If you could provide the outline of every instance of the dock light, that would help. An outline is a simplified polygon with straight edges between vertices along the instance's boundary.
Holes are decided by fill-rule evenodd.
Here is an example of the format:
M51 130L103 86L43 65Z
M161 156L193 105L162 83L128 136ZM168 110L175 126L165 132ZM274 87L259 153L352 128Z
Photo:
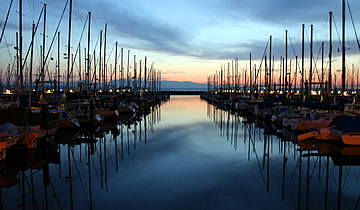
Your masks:
M246 91L249 93L250 93L250 90Z
M356 94L356 91L352 91L352 94Z
M5 94L11 94L11 91L7 89L6 90L4 93Z
M71 88L70 91L70 93L73 93L74 92Z
M271 95L272 94L276 91L271 90L273 91L270 91Z
M332 95L334 92L335 91L331 91Z
M338 94L341 94L341 91L338 91Z
M118 88L116 91L116 92L120 92Z
M300 91L296 91L296 93L300 93Z
M217 91L215 91L215 94L217 94Z
M99 90L100 94L102 91L103 90Z
M263 90L259 92L263 94L265 92Z
M111 90L110 88L109 92L113 92L112 88Z
M46 93L51 93L51 90L47 90Z
M60 89L60 91L63 91L63 89Z
M34 89L31 91L35 92L37 90Z
M344 95L348 95L347 90L346 92L345 90Z
M283 91L280 91L280 94L283 94Z

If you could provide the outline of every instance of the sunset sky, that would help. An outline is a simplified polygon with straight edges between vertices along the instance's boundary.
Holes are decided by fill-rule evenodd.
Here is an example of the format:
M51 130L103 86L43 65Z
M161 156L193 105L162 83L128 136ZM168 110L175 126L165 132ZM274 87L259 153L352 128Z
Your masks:
M88 12L92 11L91 28L91 52L96 46L96 53L100 47L96 44L99 36L100 30L104 30L104 24L108 23L107 59L114 64L114 47L117 40L119 48L124 48L125 53L129 48L132 62L134 53L137 57L137 62L147 56L150 63L154 62L155 68L161 70L163 75L162 80L189 81L203 83L207 82L207 76L215 73L225 64L236 58L240 59L240 69L249 68L248 56L252 52L254 64L259 64L270 35L273 35L273 54L278 61L284 54L285 36L285 30L289 30L288 51L289 59L294 59L295 55L301 56L301 25L306 24L306 33L305 56L309 56L310 24L314 24L314 56L317 60L320 44L325 41L325 54L327 59L328 51L329 23L329 11L333 11L334 15L333 33L334 55L334 70L340 68L342 60L335 56L340 56L341 28L341 0L270 0L180 0L176 1L154 0L150 1L142 0L123 0L119 1L111 0L73 0L72 52L74 52L79 42L81 32L84 25ZM47 51L67 0L50 0L46 1L32 0L23 0L24 55L31 41L31 25L33 21L37 21L43 2L47 2ZM14 61L15 33L18 29L18 1L14 0L5 32L5 38L0 44L0 66L3 70L3 75L8 64ZM351 19L347 7L347 55L347 64L349 68L353 63L357 69L360 65L359 52ZM61 36L61 54L67 52L68 12L68 6L60 26ZM360 31L360 0L348 0L351 9L356 29ZM0 23L3 28L10 0L1 0L0 5ZM39 57L42 40L41 35L43 28L41 20L36 40L35 56ZM81 48L87 47L87 27L81 42ZM52 51L51 56L57 59L57 41ZM55 69L55 60L49 62L49 69ZM61 62L61 69L65 72L66 67L64 58ZM277 62L274 68L279 68ZM305 64L308 69L309 61ZM84 53L82 48L82 59Z

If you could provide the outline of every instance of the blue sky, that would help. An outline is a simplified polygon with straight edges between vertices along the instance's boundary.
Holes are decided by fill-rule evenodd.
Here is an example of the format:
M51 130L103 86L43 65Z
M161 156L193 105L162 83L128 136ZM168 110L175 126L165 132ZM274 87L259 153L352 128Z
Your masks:
M156 67L164 73L164 79L184 81L206 82L206 76L212 74L223 65L237 57L242 60L240 69L246 68L250 51L254 58L254 64L261 58L269 36L273 35L273 52L277 60L284 53L284 30L289 30L289 58L294 57L293 48L296 55L301 55L301 24L306 24L306 42L310 36L310 24L314 24L314 51L318 50L321 41L325 41L325 51L327 51L328 30L328 12L333 10L335 22L333 37L335 56L337 56L336 50L339 45L339 39L336 30L341 34L341 0L304 0L300 1L290 0L211 0L205 1L185 0L173 1L157 0L147 1L125 0L119 1L73 0L73 13L72 46L77 45L88 11L92 11L91 49L97 48L96 43L99 35L99 31L104 29L104 24L108 23L108 53L110 63L114 60L112 50L117 40L120 47L131 50L131 56L136 54L139 60L147 54L150 62L154 62ZM15 0L5 34L6 42L0 43L1 68L6 68L10 55L14 56L15 30L17 30L17 1ZM24 20L24 46L28 47L30 40L30 30L32 21L37 19L44 1L34 0L23 0ZM48 5L47 45L48 47L56 26L65 4L66 0L50 0L45 1ZM349 59L358 66L359 62L358 53L349 14L347 14L347 27L348 53L354 56ZM61 51L66 53L68 12L67 10L61 26ZM357 12L360 8L360 1L349 0L356 27L360 31L360 16ZM10 0L2 0L0 10L0 24L3 25ZM84 39L80 42L83 47L87 46L87 30ZM42 42L39 33L37 39L38 47ZM308 56L308 42L305 48ZM51 55L56 56L56 48ZM42 24L38 30L42 31ZM38 48L35 53L40 53Z

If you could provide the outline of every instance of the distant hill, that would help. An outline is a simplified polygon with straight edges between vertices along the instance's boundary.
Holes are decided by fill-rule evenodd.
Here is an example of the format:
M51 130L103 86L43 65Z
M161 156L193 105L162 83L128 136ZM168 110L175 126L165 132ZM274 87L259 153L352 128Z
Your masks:
M197 83L192 82L188 81L181 82L177 81L162 81L161 84L161 89L164 91L169 91L167 90L174 91L192 91L207 90L207 84Z
M176 81L161 81L161 90L164 91L206 91L207 89L207 84L191 82L189 81L182 81L184 82ZM64 89L66 84L63 82L61 82L60 85L61 85L61 89ZM75 87L77 87L77 82L78 81L74 82ZM50 87L50 84L45 84L46 87ZM120 82L118 79L117 82L118 86L120 83Z

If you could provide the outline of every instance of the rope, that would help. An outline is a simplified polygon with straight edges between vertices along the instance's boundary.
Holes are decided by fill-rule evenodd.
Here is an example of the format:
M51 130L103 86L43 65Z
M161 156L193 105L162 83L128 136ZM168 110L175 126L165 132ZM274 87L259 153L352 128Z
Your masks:
M3 37L5 30L8 19L10 12L13 1L14 0L11 0L7 14L4 24L3 29L2 27L2 32L0 38L0 44Z
M260 72L260 70L262 66L263 61L266 54L270 39L268 39L268 41L264 50L264 51L261 62L260 61L260 65L258 69L257 74L255 78L256 79L257 79ZM270 68L271 70L271 67ZM251 69L250 70L251 72ZM251 78L251 75L250 76ZM261 84L261 81L260 82Z
M355 34L357 42L357 44L360 51L360 44L357 33L354 22L352 14L349 3L349 1L347 0L348 10L349 8L349 13L351 18L352 24Z

